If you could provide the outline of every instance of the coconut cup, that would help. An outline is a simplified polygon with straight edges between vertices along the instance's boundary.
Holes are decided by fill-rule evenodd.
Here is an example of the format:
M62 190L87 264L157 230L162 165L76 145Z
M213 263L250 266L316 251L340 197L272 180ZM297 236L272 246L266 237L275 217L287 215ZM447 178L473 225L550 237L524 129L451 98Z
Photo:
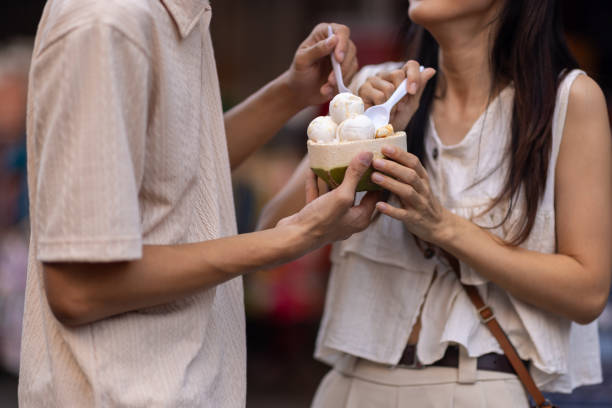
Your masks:
M401 131L387 137L375 139L345 142L334 144L315 143L310 140L307 142L309 161L310 167L317 176L326 182L331 189L335 188L342 183L345 173L351 160L359 153L363 151L368 151L373 153L374 158L384 158L381 150L384 145L392 145L404 150L407 150L407 140L405 132ZM356 191L376 191L383 189L371 181L371 175L374 169L370 166L358 183Z

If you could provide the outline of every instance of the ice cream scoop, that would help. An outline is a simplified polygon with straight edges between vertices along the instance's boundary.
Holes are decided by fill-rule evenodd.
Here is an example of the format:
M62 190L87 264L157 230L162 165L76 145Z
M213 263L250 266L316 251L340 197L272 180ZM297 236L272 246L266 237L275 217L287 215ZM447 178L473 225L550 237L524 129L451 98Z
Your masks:
M307 129L307 134L309 139L315 142L320 143L328 143L333 141L336 137L337 124L328 116L320 116L312 120Z
M375 133L375 129L374 125L370 119L364 115L361 114L344 120L337 128L337 134L340 142L349 141L365 140L374 139Z
M329 106L330 117L338 124L351 117L358 115L363 114L364 110L364 105L363 100L359 97L350 93L340 93L332 99Z

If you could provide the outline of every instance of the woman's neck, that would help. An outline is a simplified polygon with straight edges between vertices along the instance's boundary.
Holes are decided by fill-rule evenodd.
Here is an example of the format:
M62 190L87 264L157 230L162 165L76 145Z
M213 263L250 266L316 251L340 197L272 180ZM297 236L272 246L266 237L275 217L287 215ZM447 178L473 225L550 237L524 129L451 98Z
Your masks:
M444 99L451 99L459 109L470 105L486 103L493 92L499 91L492 84L490 57L503 2L493 2L487 9L470 15L464 15L453 20L430 22L424 24L439 44L439 75L437 95Z
M490 55L493 43L493 31L495 23L482 23L493 19L478 19L447 22L438 30L434 26L430 31L439 44L439 66L436 96L432 109L434 120L440 137L444 143L453 144L460 142L473 124L486 108L493 95L499 91L498 86L492 86Z
M439 57L439 68L442 79L438 82L439 86L437 94L443 98L453 100L463 106L481 102L488 99L491 89L491 74L489 58L489 47L486 40L476 38L455 38L448 44L440 44Z

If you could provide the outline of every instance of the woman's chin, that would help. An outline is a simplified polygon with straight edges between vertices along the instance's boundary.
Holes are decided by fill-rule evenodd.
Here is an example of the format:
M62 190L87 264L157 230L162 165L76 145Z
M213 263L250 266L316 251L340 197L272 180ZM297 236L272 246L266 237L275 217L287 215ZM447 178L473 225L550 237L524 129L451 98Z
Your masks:
M427 27L427 25L432 24L438 23L444 21L445 16L440 15L441 13L426 4L428 2L421 1L415 2L411 2L408 11L408 15L411 21L422 26Z
M460 1L452 0L411 0L409 4L408 13L409 18L414 22L425 27L447 22L461 18L471 16L478 16L487 17L496 6L502 6L504 3L498 0L464 0Z

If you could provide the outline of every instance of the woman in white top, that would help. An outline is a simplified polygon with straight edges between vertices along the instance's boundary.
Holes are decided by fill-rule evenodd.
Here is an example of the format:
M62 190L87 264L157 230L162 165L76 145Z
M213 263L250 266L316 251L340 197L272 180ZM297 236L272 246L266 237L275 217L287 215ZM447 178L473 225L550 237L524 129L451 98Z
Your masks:
M395 129L407 129L410 152L384 151L389 160L375 160L372 180L392 193L390 200L376 204L382 215L366 230L333 247L333 266L315 356L335 367L320 384L313 407L527 407L527 397L496 341L479 318L441 250L459 258L462 282L477 286L539 386L546 391L569 392L578 386L602 381L596 319L605 306L610 287L612 264L612 147L604 96L595 82L578 69L565 44L560 23L559 1L551 0L410 0L408 12L412 24L412 62L365 67L353 80L352 88L368 105L382 103L407 76L409 93L390 119ZM304 202L303 181L313 177L304 162L289 184L265 209L260 226L269 226ZM420 72L419 64L437 69Z

